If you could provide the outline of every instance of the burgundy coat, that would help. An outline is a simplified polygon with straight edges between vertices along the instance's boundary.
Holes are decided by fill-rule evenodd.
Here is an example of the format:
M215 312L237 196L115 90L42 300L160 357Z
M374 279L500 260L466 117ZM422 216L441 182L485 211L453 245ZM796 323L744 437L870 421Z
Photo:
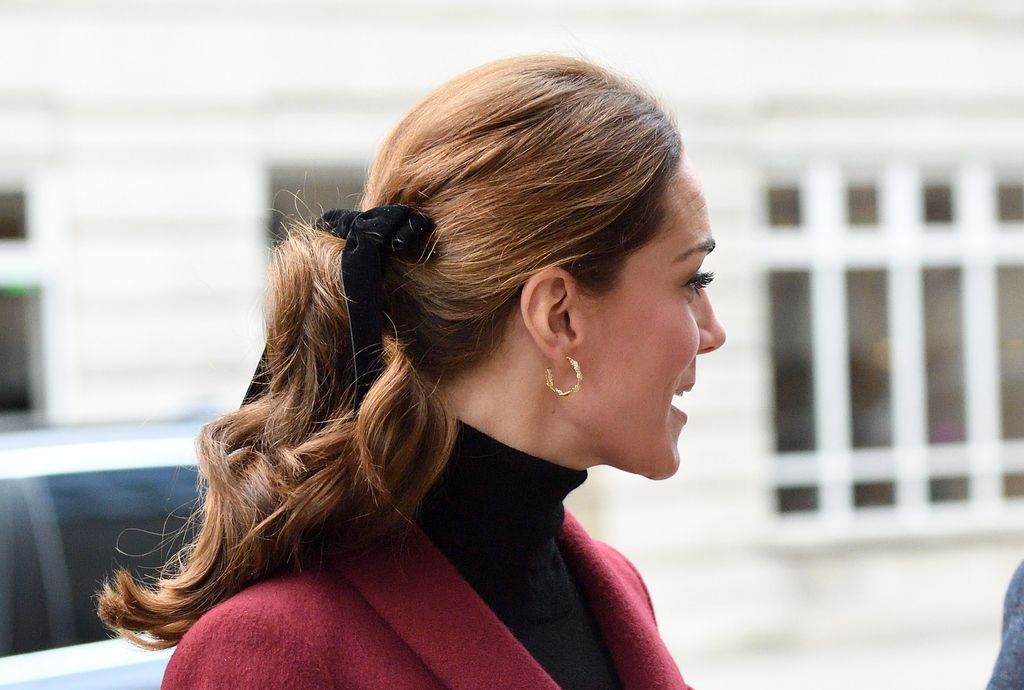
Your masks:
M183 636L166 669L161 690L277 689L322 690L386 689L390 690L447 688L465 690L507 688L557 690L557 685L421 531L415 529L400 547L386 547L355 559L343 560L326 569L284 576L255 584L210 610ZM576 577L597 620L625 690L687 690L687 686L658 633L647 589L632 564L616 550L591 538L569 513L558 537L565 559Z

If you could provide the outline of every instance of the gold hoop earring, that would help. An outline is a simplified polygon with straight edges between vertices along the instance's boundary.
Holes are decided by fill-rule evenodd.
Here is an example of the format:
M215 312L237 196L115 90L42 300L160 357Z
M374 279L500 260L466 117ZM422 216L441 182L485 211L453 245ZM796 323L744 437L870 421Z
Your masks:
M579 391L582 380L582 375L578 362L571 357L567 356L566 357L575 372L576 382L574 387L566 391L561 390L554 386L551 369L547 367L545 375L547 386L553 391L560 396L567 396Z

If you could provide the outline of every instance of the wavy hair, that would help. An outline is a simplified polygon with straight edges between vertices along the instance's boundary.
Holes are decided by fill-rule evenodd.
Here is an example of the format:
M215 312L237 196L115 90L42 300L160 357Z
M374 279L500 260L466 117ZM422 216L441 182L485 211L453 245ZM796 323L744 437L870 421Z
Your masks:
M411 206L435 220L435 230L420 256L389 256L384 274L385 322L383 371L354 416L352 363L345 298L338 269L345 241L302 223L291 228L271 259L266 314L268 388L261 397L204 426L196 443L203 501L195 516L195 535L152 583L135 581L124 569L115 573L98 594L98 613L108 627L143 647L172 647L204 612L251 584L280 572L316 566L333 554L350 553L403 533L453 450L458 424L436 388L446 373L471 367L496 350L527 277L548 266L564 266L592 296L613 289L625 257L657 236L662 220L661 200L683 154L678 130L664 107L635 83L583 59L555 56L523 56L483 65L435 89L410 110L382 144L370 171L360 208L397 203Z

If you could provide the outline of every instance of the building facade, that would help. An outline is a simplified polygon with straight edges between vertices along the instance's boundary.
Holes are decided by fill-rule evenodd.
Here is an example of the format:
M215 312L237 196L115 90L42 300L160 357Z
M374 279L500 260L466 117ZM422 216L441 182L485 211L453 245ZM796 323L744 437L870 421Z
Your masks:
M121 420L142 422L216 412L237 406L262 348L260 311L267 258L282 217L354 202L376 145L405 110L431 87L476 64L507 55L541 50L584 55L646 82L676 113L689 155L703 178L718 247L707 264L717 275L711 293L730 338L722 350L699 360L697 388L683 400L691 419L682 439L679 475L658 484L598 468L570 501L585 524L633 558L647 578L663 630L688 680L701 688L983 687L996 653L1003 588L1024 552L1024 84L1024 5L993 0L932 3L752 2L462 2L192 1L139 3L49 1L0 7L0 425L8 427Z

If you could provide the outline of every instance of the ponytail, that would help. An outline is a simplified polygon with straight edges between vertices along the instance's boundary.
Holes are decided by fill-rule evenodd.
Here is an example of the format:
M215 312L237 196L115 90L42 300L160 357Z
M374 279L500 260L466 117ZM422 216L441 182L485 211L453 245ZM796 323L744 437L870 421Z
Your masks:
M260 397L202 427L196 446L203 504L195 517L199 531L151 587L132 579L126 570L116 571L98 595L98 614L108 628L150 650L173 646L203 613L245 587L272 574L315 566L327 555L358 550L402 533L449 457L456 437L456 423L429 381L415 369L398 338L384 336L383 369L361 403L358 415L353 414L353 369L345 300L338 272L343 241L314 228L299 226L276 249L270 272L266 361L268 384Z

